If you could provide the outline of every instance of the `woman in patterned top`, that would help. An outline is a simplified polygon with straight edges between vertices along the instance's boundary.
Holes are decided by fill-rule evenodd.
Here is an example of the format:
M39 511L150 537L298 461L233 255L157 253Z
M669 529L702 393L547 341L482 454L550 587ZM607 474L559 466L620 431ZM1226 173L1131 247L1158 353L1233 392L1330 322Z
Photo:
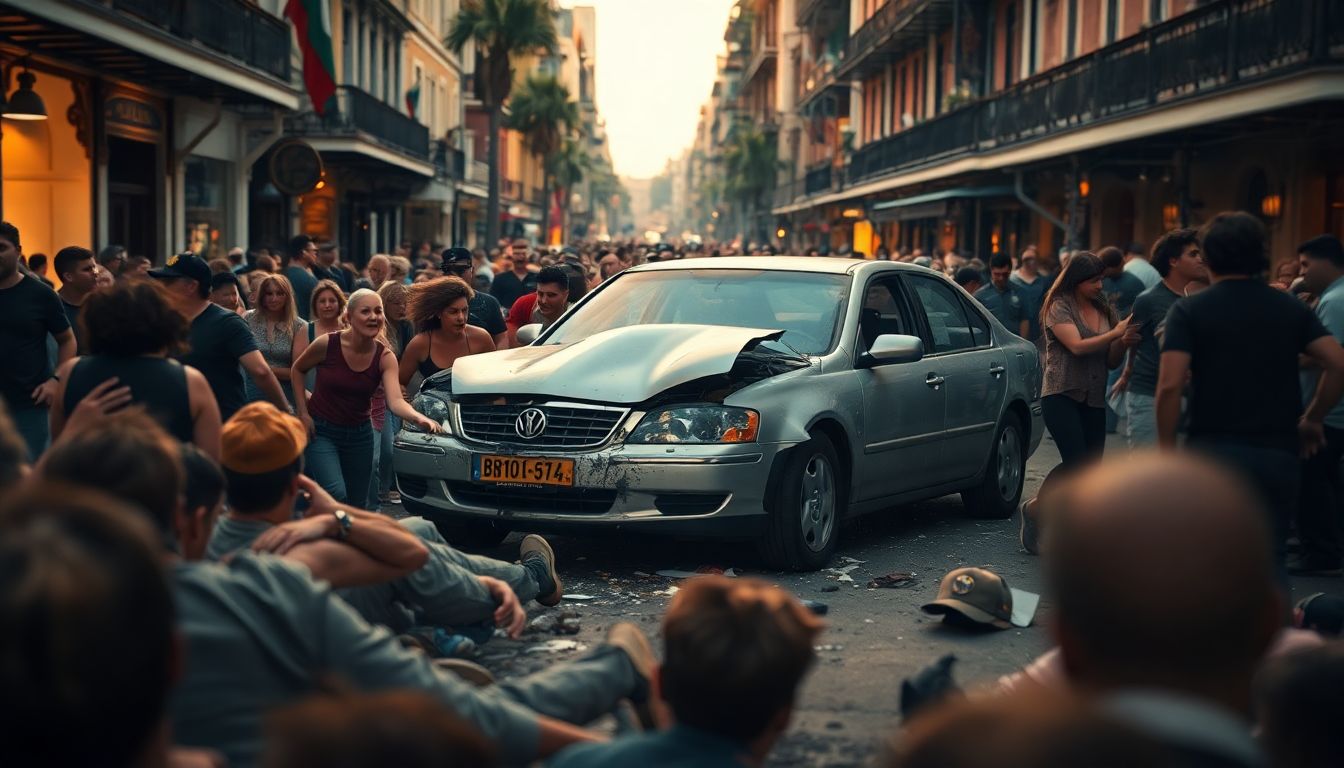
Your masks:
M291 365L307 347L309 341L305 329L305 323L298 317L293 290L288 280L283 275L267 274L259 283L257 290L257 308L247 311L244 317L264 358L271 368L292 406L294 400L291 379ZM249 402L265 398L249 378L246 382Z

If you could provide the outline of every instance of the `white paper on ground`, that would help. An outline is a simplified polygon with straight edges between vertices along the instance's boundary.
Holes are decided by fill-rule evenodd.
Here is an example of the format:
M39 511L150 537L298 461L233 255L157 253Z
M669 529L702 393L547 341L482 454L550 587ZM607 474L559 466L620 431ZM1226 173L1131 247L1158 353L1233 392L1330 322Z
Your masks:
M1009 588L1012 595L1012 611L1010 621L1014 626L1021 627L1031 626L1040 599L1040 595L1013 588Z

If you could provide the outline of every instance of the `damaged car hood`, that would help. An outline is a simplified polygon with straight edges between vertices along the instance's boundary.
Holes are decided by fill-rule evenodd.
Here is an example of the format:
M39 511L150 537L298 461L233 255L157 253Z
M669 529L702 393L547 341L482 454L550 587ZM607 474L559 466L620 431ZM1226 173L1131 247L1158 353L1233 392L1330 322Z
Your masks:
M783 331L720 326L678 325L638 325L601 332L573 344L532 346L461 358L454 363L451 383L453 395L534 394L622 404L638 403L685 382L728 372L743 349L759 341L779 339Z

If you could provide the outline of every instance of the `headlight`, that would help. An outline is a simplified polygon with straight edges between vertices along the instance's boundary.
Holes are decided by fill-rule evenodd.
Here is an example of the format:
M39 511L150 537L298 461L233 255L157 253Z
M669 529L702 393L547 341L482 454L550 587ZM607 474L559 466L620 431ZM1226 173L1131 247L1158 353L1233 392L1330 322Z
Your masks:
M689 444L739 443L756 441L759 424L759 414L755 410L722 406L694 406L657 410L647 413L627 439L626 443L639 444L684 443Z
M412 400L412 407L421 414L439 423L443 428L444 433L449 433L450 406L446 401L439 397L429 394L419 394ZM423 432L418 427L409 422L403 422L403 428L412 432Z

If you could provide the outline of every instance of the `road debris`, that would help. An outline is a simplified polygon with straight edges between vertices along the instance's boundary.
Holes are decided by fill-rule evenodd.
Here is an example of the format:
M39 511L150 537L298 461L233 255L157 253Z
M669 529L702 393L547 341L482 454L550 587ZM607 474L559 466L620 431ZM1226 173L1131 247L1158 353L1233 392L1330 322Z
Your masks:
M562 596L564 600L577 601L588 601L595 600L596 596L585 594L566 594Z
M581 630L580 616L577 612L569 611L563 611L558 613L546 613L531 620L525 629L525 633L533 634L577 635Z
M828 584L821 587L820 591L824 593L830 593L835 592L839 590L839 586L832 584Z
M572 640L552 640L527 648L524 653L531 654L554 653L587 650L587 646L576 641Z
M914 573L896 571L876 577L868 582L869 589L884 588L905 588L918 584L918 580Z
M826 572L837 576L837 581L844 582L853 582L854 580L849 574L860 566L857 564L852 564L837 568L832 568L822 569Z
M808 599L803 599L801 602L803 606L816 615L820 616L828 613L829 609L828 605L824 603Z

